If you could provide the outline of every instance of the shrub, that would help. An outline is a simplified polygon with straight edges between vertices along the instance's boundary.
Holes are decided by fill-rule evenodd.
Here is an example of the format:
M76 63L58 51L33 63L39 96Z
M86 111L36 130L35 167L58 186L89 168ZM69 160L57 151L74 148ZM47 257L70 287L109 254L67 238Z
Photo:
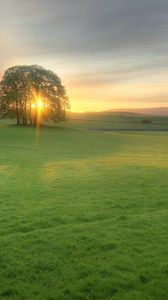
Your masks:
M143 124L151 124L152 122L152 120L148 118L144 118L142 121Z

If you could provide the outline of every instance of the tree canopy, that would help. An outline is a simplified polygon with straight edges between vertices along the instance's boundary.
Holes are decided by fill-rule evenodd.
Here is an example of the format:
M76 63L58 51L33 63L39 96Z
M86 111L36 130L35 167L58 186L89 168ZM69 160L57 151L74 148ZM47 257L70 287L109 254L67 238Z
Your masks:
M57 122L65 120L65 116L66 110L70 107L68 98L64 87L61 82L60 78L53 72L42 67L36 65L28 66L24 65L22 66L16 66L8 68L5 72L0 83L0 110L1 116L6 117L16 117L18 126L20 124L26 125L30 124L33 125L37 125L40 121L40 119L49 119Z

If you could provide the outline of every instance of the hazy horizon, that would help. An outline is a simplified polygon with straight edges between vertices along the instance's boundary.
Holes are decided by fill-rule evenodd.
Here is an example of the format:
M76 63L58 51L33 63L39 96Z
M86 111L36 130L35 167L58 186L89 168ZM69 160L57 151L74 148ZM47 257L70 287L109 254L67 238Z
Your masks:
M168 97L168 79L167 62L168 40L167 32L168 26L168 2L164 0L130 0L126 1L122 0L84 0L51 0L47 1L41 0L30 1L26 0L0 0L1 7L0 20L1 25L0 34L1 40L0 55L1 59L0 68L0 75L11 65L30 64L37 64L54 71L60 76L70 98L72 111L102 111L112 109L162 107L167 106Z
M120 112L127 113L132 113L153 115L164 116L168 116L168 105L166 108L166 106L164 107L145 107L147 108L141 107L124 108L124 107L114 109L98 110L79 111L75 111L71 110L68 112L73 114L75 113L79 114L96 113L113 113L117 112L122 113Z

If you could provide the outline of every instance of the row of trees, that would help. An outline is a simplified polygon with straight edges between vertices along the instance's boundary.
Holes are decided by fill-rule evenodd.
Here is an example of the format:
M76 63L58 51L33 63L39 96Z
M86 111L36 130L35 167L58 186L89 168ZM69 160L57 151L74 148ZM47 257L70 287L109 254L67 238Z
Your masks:
M61 82L60 78L53 72L36 65L29 66L23 65L25 66L15 66L8 69L5 72L0 83L0 111L1 117L16 117L18 126L19 124L27 125L36 125L40 121L38 117L45 119L49 119L57 122L65 120L65 116L66 110L70 107L68 98L64 87Z

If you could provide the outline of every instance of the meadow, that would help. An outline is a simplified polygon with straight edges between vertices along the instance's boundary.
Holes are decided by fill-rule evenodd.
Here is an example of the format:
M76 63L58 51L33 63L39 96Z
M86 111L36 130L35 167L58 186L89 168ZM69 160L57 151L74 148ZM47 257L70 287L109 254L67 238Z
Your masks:
M72 128L87 129L98 129L107 130L105 129L114 130L151 130L168 130L168 116L160 116L148 115L138 114L126 112L112 112L109 111L105 112L97 112L75 113L69 113L67 121L65 125ZM145 119L149 120L151 123L147 124L143 123Z
M82 128L80 122L73 123L67 122L63 128L44 127L39 130L8 125L8 121L0 121L0 215L0 299L5 300L134 300L168 300L168 241L167 237L168 227L168 204L167 200L168 190L168 132L112 132L90 131L85 129L67 128L72 126Z

